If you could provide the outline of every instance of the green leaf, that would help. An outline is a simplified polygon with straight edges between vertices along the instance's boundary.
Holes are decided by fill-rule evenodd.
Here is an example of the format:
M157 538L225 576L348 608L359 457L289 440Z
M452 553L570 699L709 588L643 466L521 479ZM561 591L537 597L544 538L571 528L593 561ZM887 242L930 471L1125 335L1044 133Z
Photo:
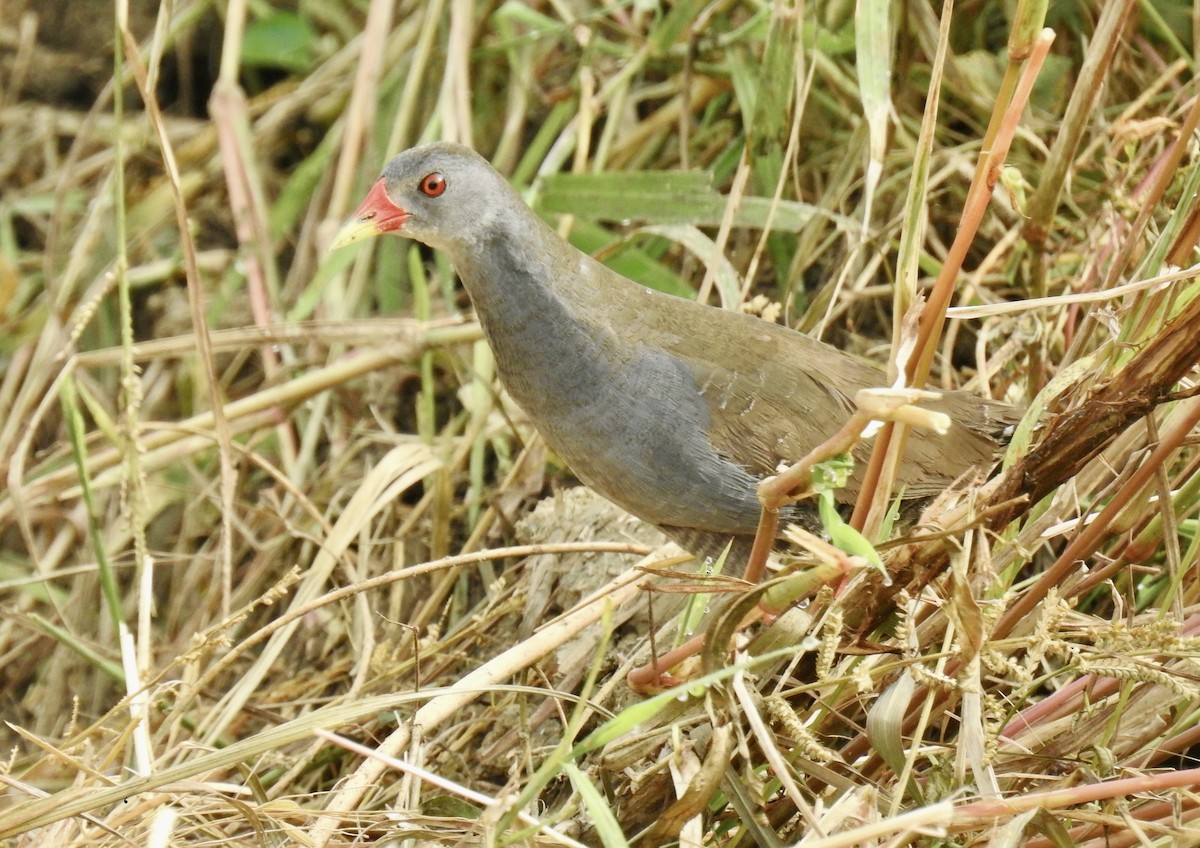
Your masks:
M571 214L581 219L624 223L638 221L656 224L691 224L701 226L719 226L726 212L728 200L712 188L709 174L700 171L678 172L614 172L547 175L543 180L543 188L537 208L542 213ZM858 225L850 219L821 210L809 204L782 200L776 203L769 197L748 196L742 198L733 214L734 226L763 229L770 220L772 230L799 231L815 216L825 216L847 231L857 231Z
M852 458L844 454L815 466L812 473L812 486L818 497L818 510L824 528L835 546L852 556L862 557L886 575L881 558L871 543L857 530L845 522L836 508L835 491L845 486L853 466Z
M578 767L568 762L561 766L582 799L591 823L605 848L627 848L628 843L614 814L603 795Z
M422 802L421 813L426 816L442 817L446 818L455 817L473 821L479 819L480 815L479 809L470 803L454 795L444 793L433 796Z
M863 557L886 575L881 558L869 541L857 530L845 522L836 509L832 492L824 492L819 497L818 506L823 525L833 544L850 555Z
M699 629L707 612L712 593L698 592L690 595L683 612L680 616L675 641L675 647L681 645ZM732 539L725 547L717 559L705 573L717 575L722 573L732 545Z
M718 250L714 241L698 229L690 225L652 225L642 228L642 232L667 238L680 244L692 253L712 271L721 304L724 308L738 310L741 300L741 282L737 270L725 255Z
M590 221L576 220L569 236L570 242L585 253L597 256L610 268L636 282L665 293L694 300L696 293L677 275L643 251L626 243L608 252L619 241L609 231Z
M242 47L242 62L247 67L276 68L299 73L309 72L314 63L316 34L304 19L292 12L278 11L248 25L244 36Z

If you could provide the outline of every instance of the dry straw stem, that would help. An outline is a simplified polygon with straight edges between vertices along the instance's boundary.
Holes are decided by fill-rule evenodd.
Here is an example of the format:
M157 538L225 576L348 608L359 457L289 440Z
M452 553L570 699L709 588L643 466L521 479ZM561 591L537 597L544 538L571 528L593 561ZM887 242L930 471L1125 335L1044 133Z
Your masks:
M428 784L445 790L485 807L500 806L500 800L472 790L464 786L445 780L435 773L393 757L386 757L377 750L356 743L352 740L323 730L317 730L314 735L329 742L370 760L375 760L392 770L414 776ZM583 848L583 844L559 833L551 827L520 811L516 817L523 824L533 828L535 832L544 835L551 843L565 845L575 848Z
M405 321L384 324L390 331L386 349L363 351L321 369L317 369L285 383L224 405L221 410L227 421L236 422L258 414L277 414L322 392L397 363L409 361L427 346L456 343L480 337L477 324L446 328L427 327L419 322ZM32 482L26 485L24 460L33 436L33 429L27 431L9 469L9 498L0 497L0 520L58 498L78 497L76 470L70 467L36 474ZM173 427L146 433L140 442L147 454L146 469L151 470L210 446L214 437L185 440L193 432L213 433L214 415L209 412L197 414ZM122 456L120 448L109 448L90 453L87 458L87 471L95 486L104 487L119 482L119 466ZM54 384L72 374L81 363L90 361L85 357L68 359ZM49 410L56 397L48 395L32 418L36 424ZM257 340L263 338L262 332L240 330L230 334L230 345L249 335ZM360 326L342 328L341 338L354 338L364 331ZM107 356L100 351L94 358L104 360ZM165 347L175 347L176 342L168 342Z
M631 600L638 592L642 573L636 567L595 592L591 602L541 630L538 634L491 659L454 683L444 694L428 702L374 750L382 757L397 757L411 744L422 746L426 738L466 705L495 686L538 660L584 628L600 620L608 605L618 606ZM376 786L384 774L386 762L373 758L364 761L344 782L326 807L331 810L355 810L364 794ZM338 828L336 816L327 816L320 821L312 834L313 845L324 846Z

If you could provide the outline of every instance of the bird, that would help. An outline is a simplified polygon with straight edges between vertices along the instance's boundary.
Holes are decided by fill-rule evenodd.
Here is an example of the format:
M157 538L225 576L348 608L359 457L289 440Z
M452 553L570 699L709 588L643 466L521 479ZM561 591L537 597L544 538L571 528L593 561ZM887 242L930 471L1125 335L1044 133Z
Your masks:
M334 249L387 233L409 238L446 254L468 294L494 356L499 380L547 443L583 483L628 512L653 525L697 558L715 558L729 547L729 574L748 556L762 508L757 492L758 483L835 433L852 414L857 390L889 385L882 370L850 354L783 325L654 290L625 277L571 245L533 211L511 185L484 157L466 146L439 141L406 150L389 161L356 212L333 240ZM944 436L917 429L910 435L897 480L904 497L920 501L942 492L969 468L993 464L1012 416L1008 406L961 390L945 393L928 407L947 413L956 425ZM842 504L854 502L869 446L860 444L849 483L836 494ZM782 509L781 520L819 528L815 506L805 501Z

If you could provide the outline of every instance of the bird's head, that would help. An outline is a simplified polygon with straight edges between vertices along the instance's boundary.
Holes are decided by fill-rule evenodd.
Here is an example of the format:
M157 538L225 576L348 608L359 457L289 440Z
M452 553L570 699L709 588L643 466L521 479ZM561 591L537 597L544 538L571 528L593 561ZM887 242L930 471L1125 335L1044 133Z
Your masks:
M455 246L471 240L487 229L511 191L506 183L483 157L466 147L449 143L434 143L405 151L389 161L351 220L338 233L332 245L337 248L385 233L394 233L452 253Z

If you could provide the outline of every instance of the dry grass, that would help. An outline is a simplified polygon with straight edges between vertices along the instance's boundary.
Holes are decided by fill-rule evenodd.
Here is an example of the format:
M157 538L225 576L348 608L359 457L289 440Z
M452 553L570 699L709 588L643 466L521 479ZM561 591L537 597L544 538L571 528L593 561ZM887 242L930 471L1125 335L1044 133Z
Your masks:
M963 3L946 19L919 2L885 27L887 3L864 2L857 46L848 4L548 4L311 0L301 18L231 1L219 19L207 2L164 4L159 19L75 0L72 26L33 14L0 16L0 365L0 647L7 749L0 840L19 846L441 844L843 845L1198 844L1200 585L1197 556L1200 307L1193 271L1200 228L1191 9L1181 1L1053 4L1054 45L1035 43L1042 22L1006 20L997 3ZM895 580L865 572L733 640L727 638L756 593L715 593L701 624L711 635L685 691L638 699L624 675L674 633L671 593L656 593L649 622L643 584L681 585L634 569L670 555L647 530L574 491L535 503L570 480L494 385L490 356L443 259L396 240L330 255L326 244L390 152L439 136L476 144L576 243L650 285L732 306L757 294L784 303L788 320L882 360L893 322L923 291L929 303L906 367L914 380L969 387L1028 409L1001 472L931 504L923 532L881 546ZM881 482L860 505L860 523L888 500L886 435L877 452ZM94 58L117 44L107 70Z

